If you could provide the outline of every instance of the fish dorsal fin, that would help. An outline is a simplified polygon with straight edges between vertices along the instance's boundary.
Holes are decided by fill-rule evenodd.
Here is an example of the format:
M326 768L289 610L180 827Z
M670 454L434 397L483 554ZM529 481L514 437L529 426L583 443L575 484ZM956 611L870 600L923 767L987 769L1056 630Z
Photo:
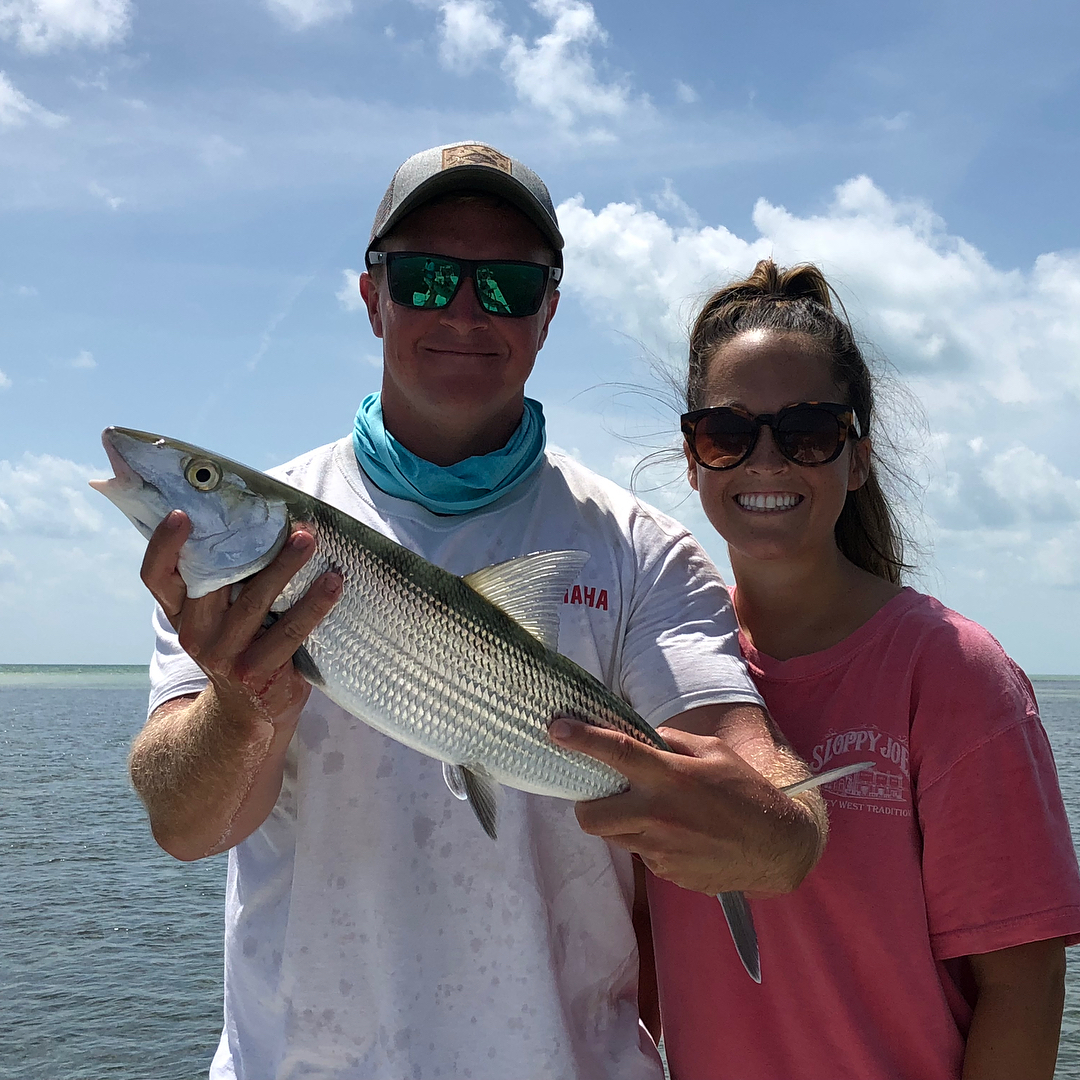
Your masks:
M821 773L799 782L780 788L782 792L790 797L851 774L873 767L875 763L870 761L840 767Z
M549 648L557 651L559 628L559 613L565 593L590 557L588 552L572 550L555 550L530 554L481 569L462 578L468 585L508 615Z

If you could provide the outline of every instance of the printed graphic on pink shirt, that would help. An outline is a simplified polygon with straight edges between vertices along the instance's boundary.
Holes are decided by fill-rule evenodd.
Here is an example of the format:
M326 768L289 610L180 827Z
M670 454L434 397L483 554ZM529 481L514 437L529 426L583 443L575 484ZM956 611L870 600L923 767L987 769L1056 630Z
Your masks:
M874 766L823 785L821 789L831 808L846 809L907 818L911 816L909 792L909 753L907 736L898 736L885 733L874 727L859 727L840 732L830 731L823 740L814 747L809 757L811 767L815 773L847 763L838 759L843 756L852 762L862 759L876 761Z

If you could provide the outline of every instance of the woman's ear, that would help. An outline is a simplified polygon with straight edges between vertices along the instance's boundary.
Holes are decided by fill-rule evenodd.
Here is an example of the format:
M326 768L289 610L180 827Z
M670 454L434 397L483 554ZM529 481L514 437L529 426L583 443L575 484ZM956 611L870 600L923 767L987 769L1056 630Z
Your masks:
M687 476L689 484L693 490L698 491L698 478L697 465L689 449L688 443L684 440L682 448L687 464Z
M870 469L872 446L870 438L866 436L853 442L849 465L848 490L852 491L858 489L867 481Z

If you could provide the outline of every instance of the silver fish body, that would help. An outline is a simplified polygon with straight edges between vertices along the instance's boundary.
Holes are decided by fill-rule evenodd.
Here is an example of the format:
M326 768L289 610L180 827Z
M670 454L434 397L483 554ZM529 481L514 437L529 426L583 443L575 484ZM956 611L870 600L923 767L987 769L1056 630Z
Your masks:
M315 536L316 552L273 605L278 613L293 605L317 576L330 568L343 574L343 592L337 605L307 639L297 667L333 701L381 732L446 764L450 788L469 801L492 834L495 820L485 821L483 802L493 802L492 783L573 800L597 798L624 790L628 782L616 771L586 755L559 747L547 737L547 724L558 714L620 730L647 744L664 749L663 739L625 702L592 675L554 649L563 592L589 556L579 552L539 552L462 578L447 572L339 510L295 488L201 448L148 433L110 427L102 439L118 476L92 485L116 503L147 537L170 509L184 509L194 524L179 565L192 597L242 580L271 561L292 527L303 522Z
M425 754L524 791L576 800L597 798L624 790L628 784L618 772L590 757L558 747L547 737L547 724L558 714L622 730L643 742L663 748L663 741L626 703L574 662L554 651L478 591L465 579L450 574L337 510L314 501L297 520L310 523L317 541L317 553L295 578L274 608L290 606L320 573L332 568L344 574L343 598L306 641L307 652L322 678L321 689L338 705L389 736ZM511 561L509 578L530 570L548 577L556 603L585 560L551 551Z

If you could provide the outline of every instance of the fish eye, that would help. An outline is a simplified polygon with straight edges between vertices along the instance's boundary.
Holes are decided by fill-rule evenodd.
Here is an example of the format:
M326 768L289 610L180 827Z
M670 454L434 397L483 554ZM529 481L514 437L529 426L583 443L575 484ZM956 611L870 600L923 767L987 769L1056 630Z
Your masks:
M188 464L185 470L185 477L190 485L200 491L209 492L218 487L222 479L222 471L216 463L206 459L195 459Z

